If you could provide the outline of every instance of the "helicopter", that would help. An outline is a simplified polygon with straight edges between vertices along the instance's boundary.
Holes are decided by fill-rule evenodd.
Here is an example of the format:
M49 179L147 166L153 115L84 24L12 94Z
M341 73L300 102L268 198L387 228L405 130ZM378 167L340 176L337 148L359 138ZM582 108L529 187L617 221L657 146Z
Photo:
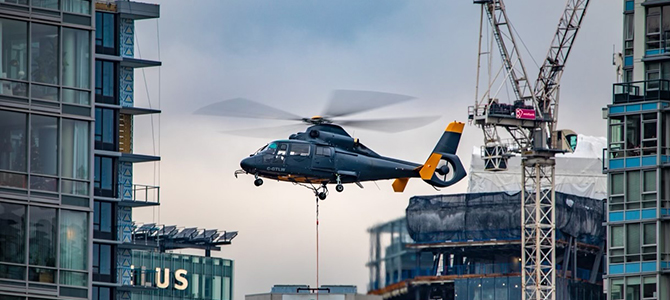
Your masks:
M363 144L344 130L343 126L363 128L386 132L398 132L422 126L435 121L438 117L432 116L363 120L334 120L337 118L410 100L415 98L404 95L369 91L347 90L335 90L323 114L309 118L303 118L291 113L244 98L231 99L208 105L196 111L195 114L236 117L298 121L310 126L303 131L291 134L288 138L275 140L265 145L240 162L241 169L235 171L233 175L247 174L255 176L254 185L258 187L263 184L263 178L289 182L302 185L311 189L319 199L325 200L328 194L328 184L335 184L336 192L344 192L344 184L355 184L363 189L361 182L394 179L392 185L394 192L403 192L410 178L420 178L432 186L441 188L451 186L464 178L467 174L456 152L465 123L453 121L448 125L425 163L414 163L380 155ZM296 125L225 132L245 136L253 136L257 132L265 133L293 129Z

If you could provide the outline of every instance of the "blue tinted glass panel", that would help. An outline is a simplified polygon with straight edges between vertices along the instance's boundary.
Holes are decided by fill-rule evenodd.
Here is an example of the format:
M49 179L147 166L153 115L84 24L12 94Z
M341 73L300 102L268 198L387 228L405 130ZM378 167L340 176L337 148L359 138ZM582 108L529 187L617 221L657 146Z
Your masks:
M114 46L115 31L114 20L114 15L107 13L103 13L103 19L102 30L103 34L102 41L102 46L108 48L113 48Z
M114 63L106 61L101 65L103 65L102 70L102 96L114 96Z
M100 230L106 232L111 232L112 222L112 204L108 202L100 202Z
M102 113L103 113L102 119L103 125L102 139L103 143L113 143L114 141L114 126L115 120L114 115L114 111L110 109L104 109Z
M100 252L99 257L100 259L99 274L108 275L112 274L111 273L111 259L112 261L111 252L111 246L102 244L100 246Z
M101 161L101 188L104 189L112 189L112 182L113 172L112 163L112 159L108 158L102 158Z

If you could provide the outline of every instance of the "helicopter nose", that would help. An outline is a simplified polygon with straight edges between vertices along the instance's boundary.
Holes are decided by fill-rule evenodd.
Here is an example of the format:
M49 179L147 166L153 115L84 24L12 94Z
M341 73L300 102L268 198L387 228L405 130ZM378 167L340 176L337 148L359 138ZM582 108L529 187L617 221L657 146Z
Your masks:
M253 159L254 158L250 157L242 160L240 163L241 168L246 171L250 173L253 173L253 169L254 169L252 161Z

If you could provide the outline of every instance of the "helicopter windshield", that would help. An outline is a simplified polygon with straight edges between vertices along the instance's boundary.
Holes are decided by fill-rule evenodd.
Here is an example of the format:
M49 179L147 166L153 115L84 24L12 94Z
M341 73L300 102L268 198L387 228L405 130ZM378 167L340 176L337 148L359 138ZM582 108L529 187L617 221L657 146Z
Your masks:
M269 144L268 144L257 150L254 154L254 155L263 154L275 154L277 148L277 144L273 142Z

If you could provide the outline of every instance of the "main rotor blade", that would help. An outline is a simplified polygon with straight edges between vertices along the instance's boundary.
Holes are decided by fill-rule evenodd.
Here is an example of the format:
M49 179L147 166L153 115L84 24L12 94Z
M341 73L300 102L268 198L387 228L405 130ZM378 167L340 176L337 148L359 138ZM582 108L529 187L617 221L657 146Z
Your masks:
M297 115L260 103L244 98L235 98L215 103L203 107L193 112L196 114L232 117L249 118L266 119L293 120L300 121L303 119Z
M364 129L372 130L390 133L400 132L424 126L437 120L441 117L437 116L423 116L421 117L391 118L385 119L361 120L342 120L335 122L339 125L349 127L356 127Z
M335 90L332 95L327 106L322 115L325 117L338 117L375 109L394 104L414 99L414 97L404 95L380 92L351 90Z
M238 136L260 138L283 139L287 139L291 133L296 133L301 130L305 128L305 124L293 124L289 125L259 128L244 129L224 131L220 131L221 133L233 135Z

